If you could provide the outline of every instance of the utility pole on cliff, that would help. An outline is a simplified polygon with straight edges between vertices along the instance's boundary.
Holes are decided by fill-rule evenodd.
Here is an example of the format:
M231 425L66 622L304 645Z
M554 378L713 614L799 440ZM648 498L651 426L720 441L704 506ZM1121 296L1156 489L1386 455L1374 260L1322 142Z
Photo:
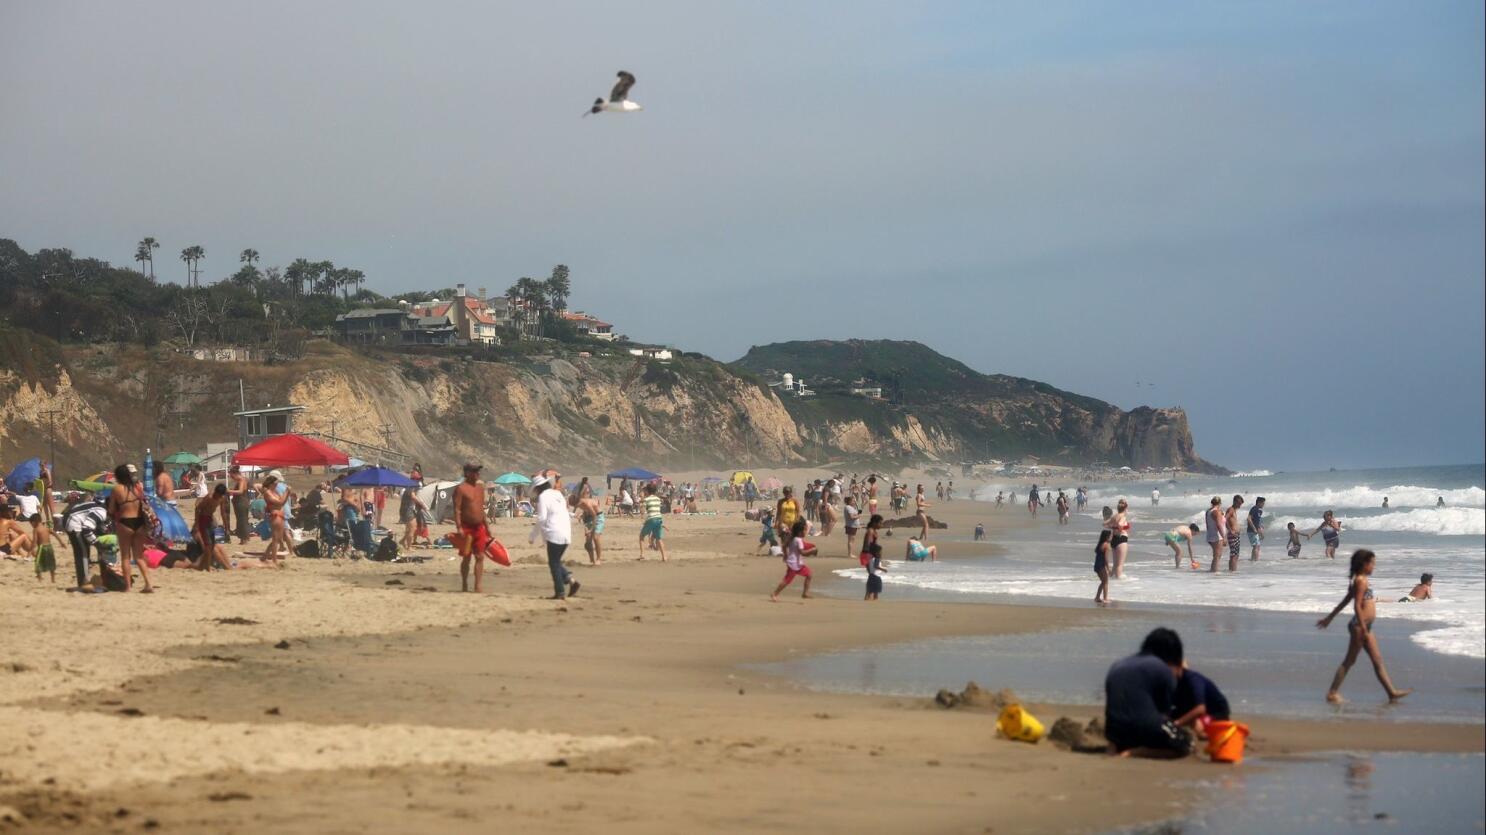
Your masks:
M55 444L55 415L60 414L61 410L53 408L42 413L48 417L49 456L48 463L55 474L56 467Z

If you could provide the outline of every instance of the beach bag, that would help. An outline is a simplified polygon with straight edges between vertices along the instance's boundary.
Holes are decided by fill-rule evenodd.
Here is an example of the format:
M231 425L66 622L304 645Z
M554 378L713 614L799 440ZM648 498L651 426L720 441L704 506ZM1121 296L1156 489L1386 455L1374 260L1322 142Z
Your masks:
M1250 730L1246 724L1224 720L1210 722L1207 727L1208 741L1206 750L1213 762L1241 764Z
M486 555L493 561L500 565L508 567L512 564L507 550L504 545L497 540L491 539L485 551Z
M302 558L316 558L322 556L319 552L319 543L315 540L308 540L295 546L294 551L295 555Z
M1008 739L1032 743L1038 742L1044 734L1044 728L1041 722L1016 703L1005 707L998 718L997 727L998 732Z

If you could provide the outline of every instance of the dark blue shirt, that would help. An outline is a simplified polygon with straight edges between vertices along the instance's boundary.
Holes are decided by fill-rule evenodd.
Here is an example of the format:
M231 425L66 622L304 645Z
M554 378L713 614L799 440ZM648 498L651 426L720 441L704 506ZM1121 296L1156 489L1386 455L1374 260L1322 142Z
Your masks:
M1106 698L1105 713L1106 733L1112 741L1124 737L1137 736L1143 731L1161 726L1170 717L1176 683L1171 667L1154 655L1134 655L1115 662L1108 671L1105 683Z
M1215 720L1229 720L1231 715L1228 701L1224 695L1212 681L1197 671L1188 669L1183 674L1177 685L1174 699L1173 718L1181 716L1199 705L1205 705L1208 716Z

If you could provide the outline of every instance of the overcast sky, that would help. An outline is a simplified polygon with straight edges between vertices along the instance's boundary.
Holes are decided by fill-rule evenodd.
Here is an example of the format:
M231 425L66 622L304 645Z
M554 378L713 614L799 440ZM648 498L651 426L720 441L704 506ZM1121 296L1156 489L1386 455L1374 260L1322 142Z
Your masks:
M796 338L884 337L919 340L980 370L1029 376L1118 403L1186 406L1201 454L1232 467L1289 469L1482 461L1483 455L1483 275L1483 7L1481 2L1069 3L550 3L54 2L0 1L0 234L31 250L56 245L130 266L136 240L150 234L162 241L157 273L181 281L180 248L203 244L205 277L229 275L242 248L258 248L266 266L305 257L361 268L379 292L465 284L495 291L561 262L572 266L575 306L598 314L632 337L735 359L751 345ZM642 114L578 117L621 68L635 73Z

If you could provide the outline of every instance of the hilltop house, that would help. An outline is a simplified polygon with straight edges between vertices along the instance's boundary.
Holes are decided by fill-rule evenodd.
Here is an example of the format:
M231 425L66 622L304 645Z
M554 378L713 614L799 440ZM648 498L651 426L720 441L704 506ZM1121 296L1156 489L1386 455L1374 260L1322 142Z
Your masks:
M410 306L405 305L398 308L360 309L336 316L335 335L343 342L351 344L402 344L407 345L420 344L443 345L454 344L455 331L447 316L421 316L414 313Z
M465 343L491 345L500 344L497 329L500 323L485 299L483 287L479 296L471 297L466 293L465 284L456 285L455 298L448 302L434 300L425 305L416 306L411 310L415 316L426 318L446 318L452 325L456 341Z
M561 317L573 324L578 333L597 339L607 341L614 341L613 325L582 311L570 312L564 311Z

